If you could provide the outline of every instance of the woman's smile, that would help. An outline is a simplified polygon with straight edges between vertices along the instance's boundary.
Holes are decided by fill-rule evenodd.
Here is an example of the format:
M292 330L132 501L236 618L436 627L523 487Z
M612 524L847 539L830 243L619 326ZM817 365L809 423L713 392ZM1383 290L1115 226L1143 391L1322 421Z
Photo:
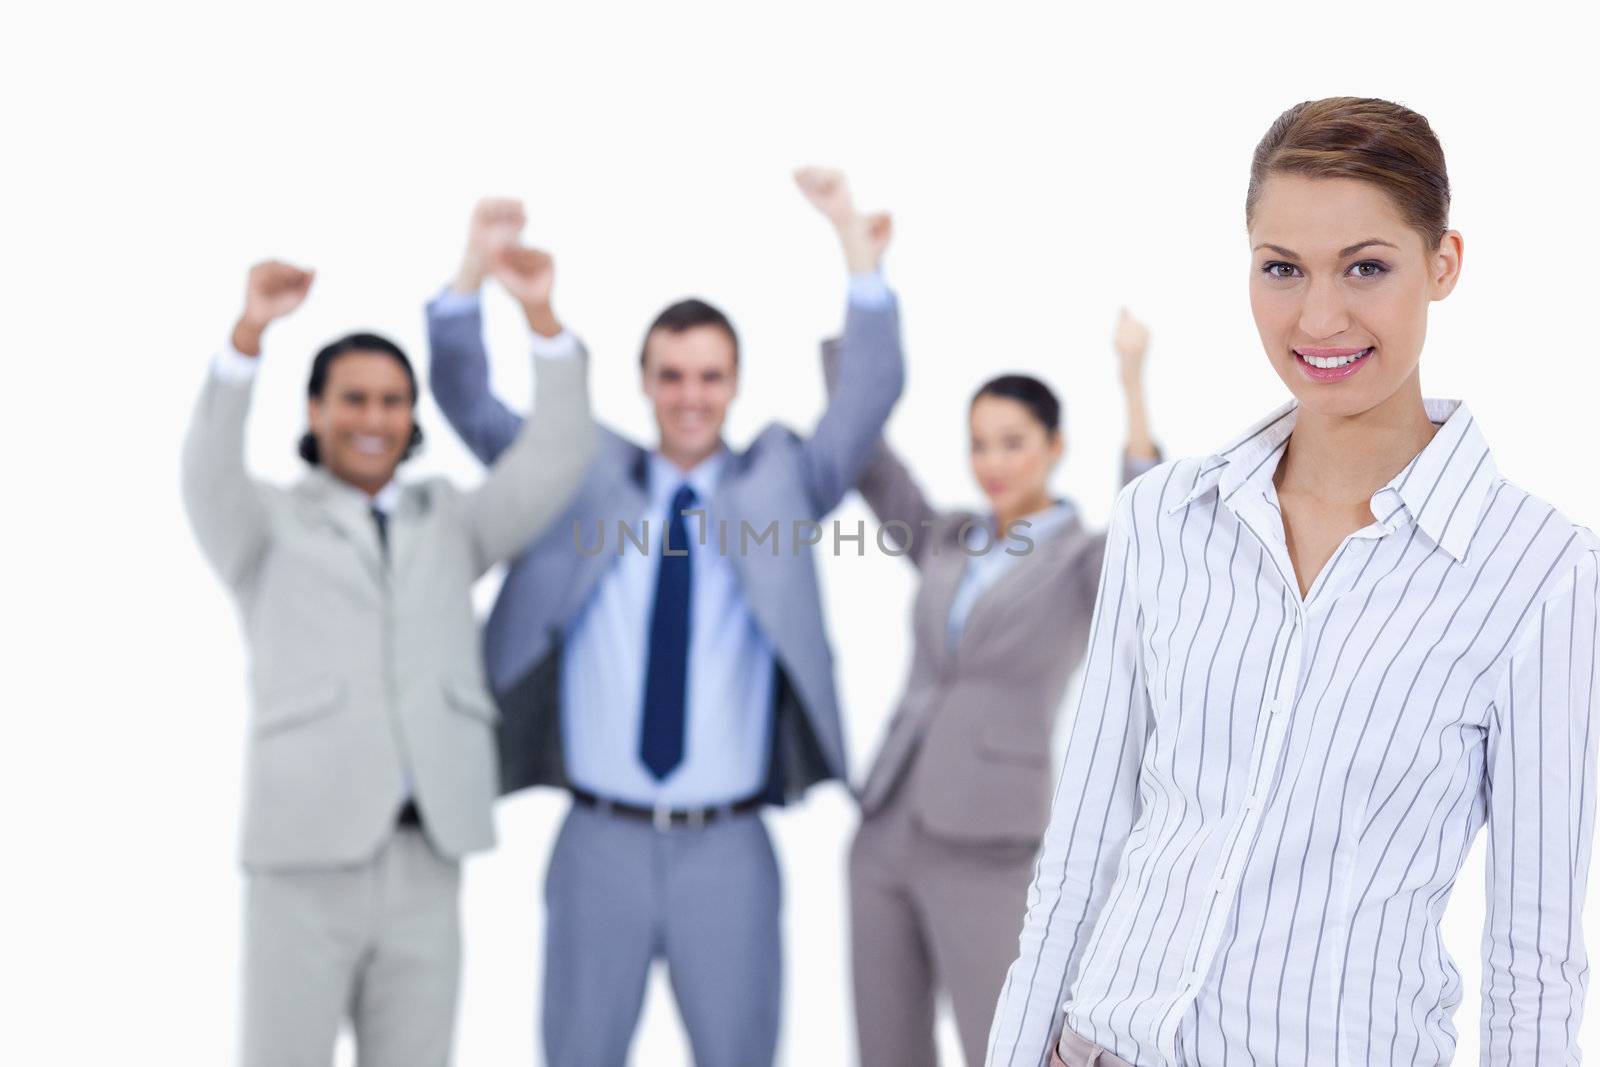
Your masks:
M1375 350L1375 345L1363 348L1302 346L1292 349L1296 359L1296 363L1307 377L1313 381L1323 383L1342 381L1356 374L1365 364L1368 358Z

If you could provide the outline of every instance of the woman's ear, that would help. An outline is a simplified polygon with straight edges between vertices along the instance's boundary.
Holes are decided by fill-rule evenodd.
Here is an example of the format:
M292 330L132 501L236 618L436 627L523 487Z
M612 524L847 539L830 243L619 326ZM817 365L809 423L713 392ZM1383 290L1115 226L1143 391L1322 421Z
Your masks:
M1438 248L1431 254L1430 299L1435 301L1444 299L1452 292L1459 279L1463 260L1464 249L1462 236L1458 231L1450 230L1442 236Z

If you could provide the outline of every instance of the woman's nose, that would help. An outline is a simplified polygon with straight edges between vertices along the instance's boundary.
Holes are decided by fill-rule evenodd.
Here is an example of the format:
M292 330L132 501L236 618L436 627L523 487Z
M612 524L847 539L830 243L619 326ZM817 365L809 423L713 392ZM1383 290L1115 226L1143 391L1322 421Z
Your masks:
M1349 325L1349 317L1343 296L1335 282L1331 280L1314 280L1308 288L1297 325L1305 335L1317 341L1332 338L1345 331Z

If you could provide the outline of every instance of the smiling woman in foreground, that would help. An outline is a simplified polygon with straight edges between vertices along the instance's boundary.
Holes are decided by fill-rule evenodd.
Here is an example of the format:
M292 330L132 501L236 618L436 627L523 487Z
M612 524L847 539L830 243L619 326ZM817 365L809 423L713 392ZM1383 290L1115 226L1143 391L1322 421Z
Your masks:
M1430 303L1450 295L1462 269L1462 236L1448 228L1449 188L1440 144L1423 116L1388 101L1339 97L1296 105L1276 121L1256 150L1246 204L1252 309L1268 359L1294 399L1211 455L1160 465L1123 490L1112 521L1082 687L1016 960L1003 989L987 1053L989 1065L1090 1064L1448 1064L1454 1051L1461 981L1437 930L1458 869L1479 826L1489 825L1481 1062L1526 1065L1573 1062L1587 967L1581 920L1592 836L1596 636L1600 597L1596 537L1498 475L1489 447L1464 403L1423 398L1418 370Z

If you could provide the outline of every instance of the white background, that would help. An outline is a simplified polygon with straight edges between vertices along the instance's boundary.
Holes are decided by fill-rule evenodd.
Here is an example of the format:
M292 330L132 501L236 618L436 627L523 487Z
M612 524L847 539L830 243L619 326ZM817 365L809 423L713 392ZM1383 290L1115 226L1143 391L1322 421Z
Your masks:
M887 269L902 298L911 373L889 432L941 503L977 502L965 464L964 403L981 379L1009 368L1043 374L1066 396L1071 451L1058 482L1099 523L1109 507L1122 422L1108 340L1116 305L1127 302L1155 329L1150 392L1159 437L1172 454L1212 449L1282 398L1248 318L1242 206L1249 151L1275 115L1300 99L1339 93L1389 96L1425 112L1445 142L1467 254L1462 285L1434 314L1423 374L1427 394L1468 398L1506 475L1588 523L1600 513L1594 468L1595 280L1593 13L1526 2L1480 17L1458 5L1258 5L1249 15L1186 7L759 5L333 5L32 4L8 12L0 56L4 132L0 427L6 479L0 810L5 837L0 1063L227 1063L233 1046L239 877L232 861L244 733L244 658L228 598L200 561L177 503L177 447L210 351L227 335L250 261L278 255L320 270L308 304L270 335L249 441L253 467L266 479L291 480L309 355L327 338L361 326L391 334L424 364L421 304L452 272L472 200L488 192L525 198L532 237L557 255L559 312L592 346L597 409L617 427L649 438L634 362L644 325L663 304L693 292L727 308L744 335L746 368L727 437L739 446L771 418L808 428L823 399L814 344L841 321L844 271L830 234L789 185L789 168L812 160L846 167L865 207L893 209L898 231ZM564 799L545 791L502 806L500 851L469 864L460 1064L535 1063L543 864ZM781 1058L788 1065L853 1063L842 863L855 816L835 785L771 819L786 873L787 984ZM823 568L854 768L864 770L903 677L911 571L870 549ZM1481 839L1444 921L1466 981L1458 1062L1476 1062ZM518 323L498 293L488 307L497 387L522 404L528 363ZM674 1008L656 980L634 1050L636 1064L687 1063ZM410 470L478 479L477 468L426 401L427 451ZM853 496L839 517L866 517Z

